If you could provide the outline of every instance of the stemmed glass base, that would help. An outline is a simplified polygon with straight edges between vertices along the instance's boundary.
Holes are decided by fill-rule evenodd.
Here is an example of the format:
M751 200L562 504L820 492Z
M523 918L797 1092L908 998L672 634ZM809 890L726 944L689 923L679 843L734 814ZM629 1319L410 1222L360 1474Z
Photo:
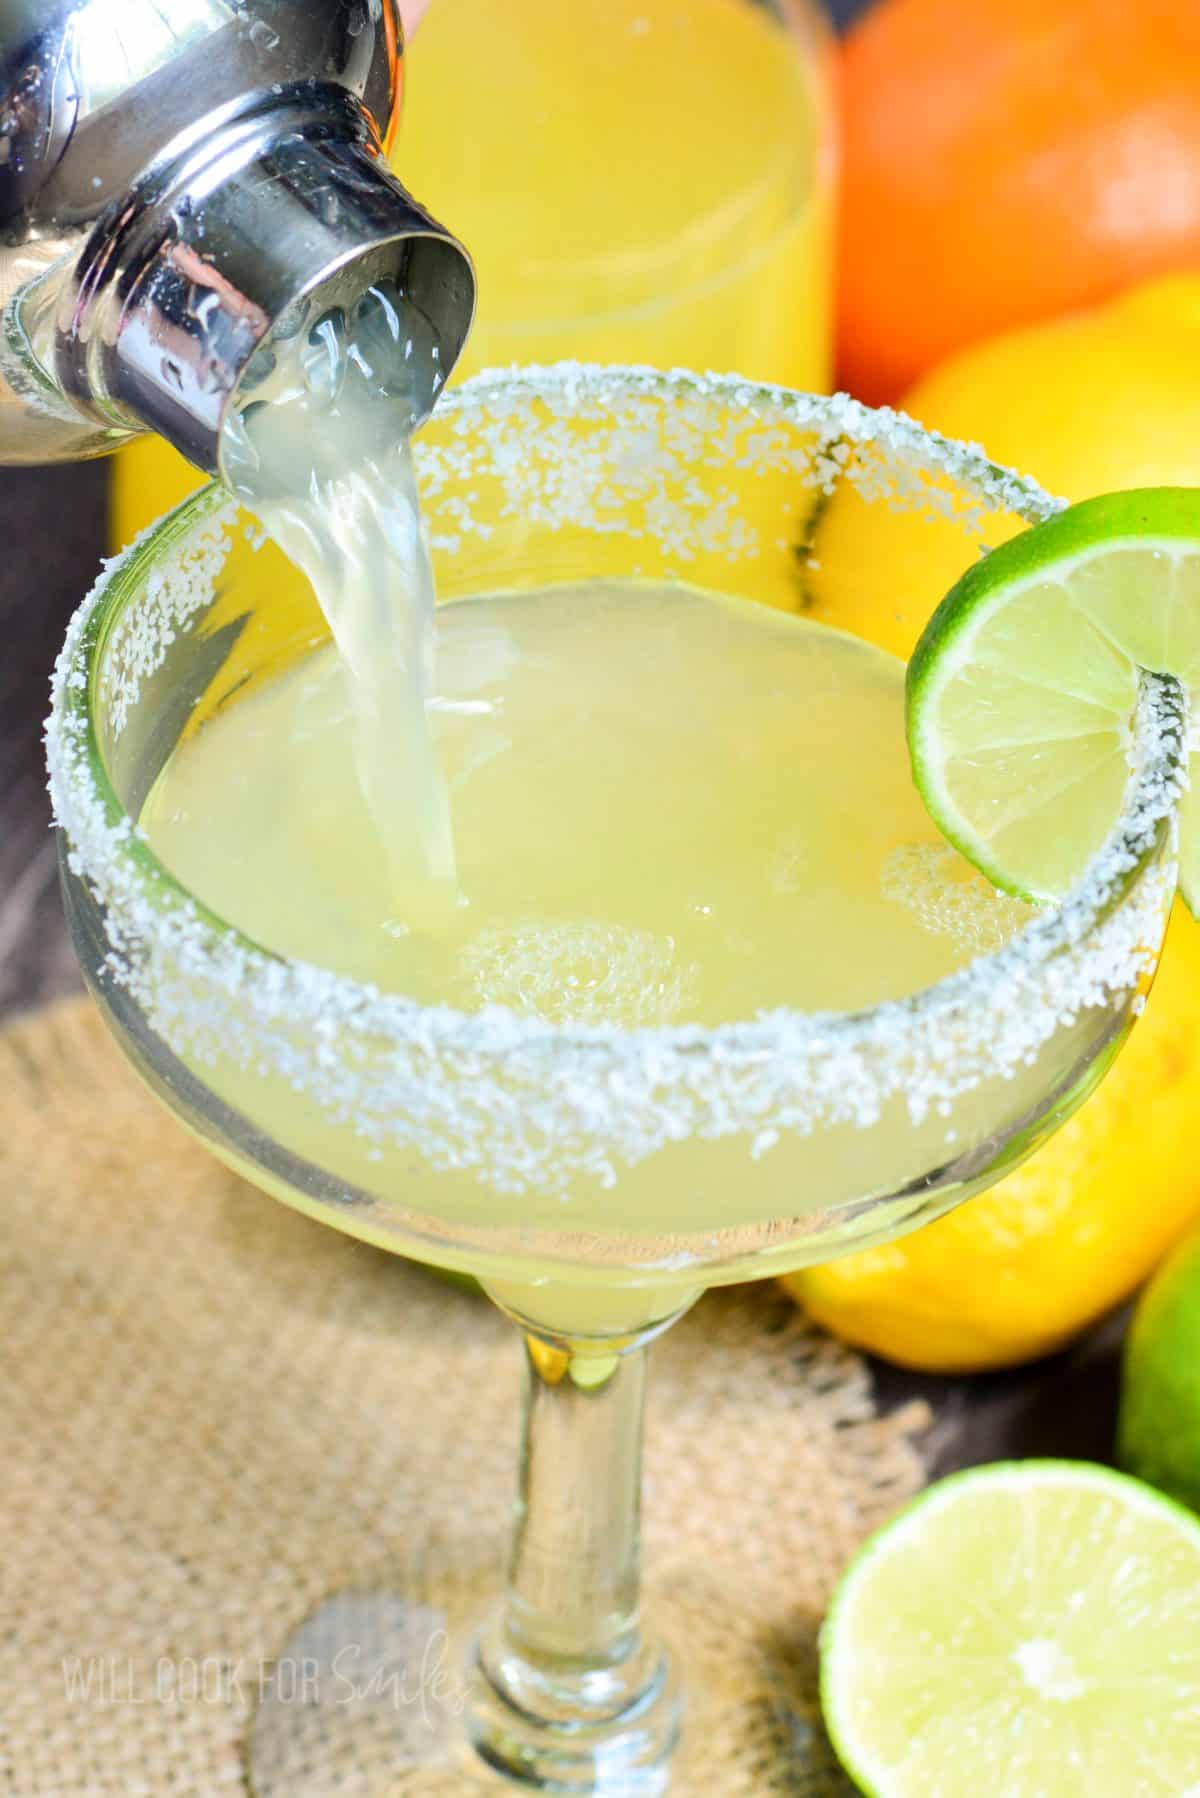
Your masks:
M570 1356L525 1338L525 1388L530 1409L508 1556L493 1502L453 1513L396 1505L377 1550L339 1562L339 1581L355 1566L359 1585L325 1596L290 1630L265 1635L265 1678L251 1665L240 1686L252 1703L245 1760L253 1798L501 1798L505 1791L696 1798L716 1792L850 1798L820 1727L816 1701L816 1626L826 1575L812 1570L809 1529L794 1526L814 1500L806 1474L793 1485L791 1509L779 1517L783 1551L762 1539L776 1513L760 1494L772 1434L759 1401L743 1415L742 1396L766 1386L770 1418L790 1408L794 1380L811 1371L819 1388L837 1371L794 1327L791 1313L758 1295L751 1306L728 1297L711 1301L701 1332L721 1366L721 1403L711 1417L698 1379L693 1394L712 1427L691 1473L678 1462L698 1418L687 1417L696 1331L683 1349L654 1349L663 1364L660 1400L679 1436L658 1471L656 1576L642 1605L636 1589L636 1457L643 1348L570 1368ZM806 1455L849 1416L839 1401L831 1412L820 1403L792 1441ZM740 1489L747 1502L733 1530L714 1524L718 1505ZM506 1487L503 1446L488 1437L486 1481ZM442 1417L420 1476L456 1439ZM454 1391L472 1359L442 1363ZM411 1341L429 1330L425 1311L408 1322ZM564 1452L570 1442L601 1459L576 1462ZM615 1544L610 1575L601 1543ZM495 1337L480 1337L495 1360Z
M398 1599L330 1601L287 1647L290 1662L329 1670L323 1687L359 1694L358 1717L332 1699L329 1717L310 1719L321 1759L332 1735L345 1739L339 1752L362 1768L368 1745L375 1765L393 1746L395 1773L468 1760L467 1785L501 1783L581 1798L650 1798L668 1789L671 1759L681 1736L682 1701L672 1662L660 1645L643 1634L639 1600L641 1453L647 1345L672 1319L659 1319L620 1339L556 1341L526 1333L524 1417L507 1592L464 1656L457 1646L464 1618ZM307 1798L314 1757L284 1717L259 1712L250 1748L257 1798ZM405 1699L406 1727L388 1704L389 1694ZM288 1784L298 1765L302 1783Z
M468 1738L480 1758L515 1783L536 1791L617 1798L650 1798L667 1790L670 1759L681 1735L682 1700L671 1660L665 1651L641 1642L630 1659L606 1673L593 1667L535 1670L512 1648L502 1612L498 1612L475 1645L465 1722Z
M254 1798L372 1798L404 1792L420 1798L500 1798L504 1791L524 1790L606 1798L646 1798L669 1791L672 1755L679 1741L682 1704L673 1660L663 1652L640 1645L632 1659L606 1679L561 1668L528 1689L528 1670L505 1639L502 1609L473 1634L468 1620L478 1604L460 1570L432 1570L419 1598L399 1592L343 1593L324 1602L277 1648L277 1658L261 1685L247 1743L247 1771Z

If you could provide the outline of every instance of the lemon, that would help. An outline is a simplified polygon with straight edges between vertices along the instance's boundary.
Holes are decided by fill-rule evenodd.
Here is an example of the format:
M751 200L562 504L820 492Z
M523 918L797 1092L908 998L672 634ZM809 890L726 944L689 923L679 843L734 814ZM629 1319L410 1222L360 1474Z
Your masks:
M1171 276L1131 290L1106 306L1002 336L950 359L908 392L902 408L941 432L980 439L993 459L1031 474L1050 491L1073 501L1121 488L1200 484L1200 275Z
M1171 277L1138 289L1100 309L1006 335L953 357L904 396L903 408L932 430L984 445L990 458L1036 478L1048 491L1072 502L1121 488L1200 484L1200 274ZM965 570L963 532L872 504L846 486L836 495L821 521L813 546L818 566L809 574L809 615L858 633L907 660L936 605ZM1012 517L988 521L989 545L995 545L1025 527Z
M1136 1289L1200 1215L1194 1120L1200 1113L1200 928L1177 903L1159 976L1142 1020L1096 1095L1030 1162L970 1204L913 1236L790 1276L785 1283L821 1324L845 1339L902 1364L930 1371L969 1371L1012 1365L1058 1349ZM933 429L985 443L990 454L1068 499L1148 484L1200 485L1200 274L1157 281L1095 311L1008 335L955 357L908 394L904 407ZM855 632L907 659L936 605L963 571L963 535L862 503L845 487L834 496L814 535L809 614ZM1023 528L1016 518L988 526L993 545ZM825 545L838 582L820 566Z
M1125 1348L1118 1439L1118 1458L1125 1468L1200 1511L1200 1234L1178 1245L1153 1278L1139 1302Z
M1184 1509L1127 1476L1085 1462L1037 1461L977 1468L943 1481L920 1496L864 1546L842 1579L821 1635L821 1700L831 1740L857 1787L874 1798L1179 1798L1195 1792L1200 1758L1200 1631L1200 1522Z
M1129 1295L1200 1216L1200 1180L1194 1170L1197 1104L1200 1097L1200 930L1177 903L1157 979L1143 1016L1098 1092L1037 1155L997 1185L914 1235L791 1275L784 1282L819 1322L844 1339L906 1366L933 1371L972 1371L1011 1365L1055 1351Z

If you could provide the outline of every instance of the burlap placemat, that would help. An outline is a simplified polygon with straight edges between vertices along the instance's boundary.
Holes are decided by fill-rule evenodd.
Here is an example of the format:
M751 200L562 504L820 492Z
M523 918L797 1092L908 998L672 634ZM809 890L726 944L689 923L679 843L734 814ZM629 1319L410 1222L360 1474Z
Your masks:
M0 1625L0 1784L19 1798L149 1798L250 1792L269 1798L453 1797L497 1789L465 1768L454 1732L459 1634L499 1578L512 1490L520 1355L514 1332L482 1301L276 1205L224 1171L140 1089L87 1004L70 1001L17 1024L0 1037L3 1378L0 1393L4 1594ZM805 1326L788 1303L759 1287L710 1296L653 1350L646 1489L646 1601L660 1630L683 1646L696 1701L676 1791L712 1798L847 1793L819 1730L814 1692L816 1625L833 1581L855 1544L921 1484L921 1408L877 1418L862 1361Z

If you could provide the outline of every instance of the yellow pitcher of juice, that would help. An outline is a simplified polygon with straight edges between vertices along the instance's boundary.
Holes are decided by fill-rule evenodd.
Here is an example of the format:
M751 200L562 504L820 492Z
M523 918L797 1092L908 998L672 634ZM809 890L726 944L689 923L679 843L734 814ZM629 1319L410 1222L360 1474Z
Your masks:
M567 358L729 370L806 389L823 389L829 377L834 139L828 72L830 39L815 0L434 0L406 56L406 105L391 157L409 189L467 243L478 268L480 309L457 375L486 366ZM198 484L201 476L159 440L144 438L121 453L113 473L113 538L118 546Z

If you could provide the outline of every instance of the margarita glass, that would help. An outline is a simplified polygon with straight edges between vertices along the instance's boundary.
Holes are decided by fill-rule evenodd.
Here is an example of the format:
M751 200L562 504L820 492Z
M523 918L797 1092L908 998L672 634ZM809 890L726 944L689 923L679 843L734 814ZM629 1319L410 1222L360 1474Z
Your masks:
M528 1338L526 1405L509 1593L474 1647L466 1733L483 1760L536 1790L626 1793L663 1791L682 1716L678 1679L638 1616L640 1430L646 1345L708 1286L779 1273L918 1226L1009 1171L1080 1104L1111 1061L1146 992L1175 884L1175 800L1184 750L1181 699L1170 679L1142 677L1124 808L1109 839L1062 903L1030 917L1005 944L921 990L842 1014L777 1006L771 990L743 1017L714 1026L571 1023L497 1004L470 1011L357 982L250 940L170 875L137 822L175 749L295 667L329 636L307 588L218 489L192 497L112 566L73 621L57 673L48 744L68 914L84 973L119 1044L154 1091L221 1159L279 1198L376 1245L474 1275ZM829 506L889 507L917 544L936 535L939 567L970 564L984 546L1056 510L1041 490L897 416L723 377L569 367L480 377L447 396L419 440L417 461L442 600L625 578L687 584L802 611Z

